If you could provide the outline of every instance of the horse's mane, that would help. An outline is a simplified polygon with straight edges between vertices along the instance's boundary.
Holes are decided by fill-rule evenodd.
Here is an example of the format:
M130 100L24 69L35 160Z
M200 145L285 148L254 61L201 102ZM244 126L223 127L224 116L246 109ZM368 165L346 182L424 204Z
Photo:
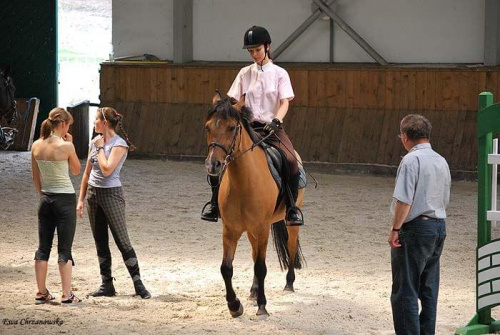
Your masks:
M231 118L249 123L251 119L253 114L249 107L243 106L241 108L241 112L232 106L237 102L232 98L228 97L220 100L213 105L209 111L207 116L207 120L208 120L215 116L224 119Z
M232 106L237 102L234 98L227 97L216 102L211 108L208 113L206 120L208 120L214 117L225 119L231 118L240 121L249 134L254 143L260 141L259 135L254 131L250 125L253 114L250 108L243 105L239 111Z

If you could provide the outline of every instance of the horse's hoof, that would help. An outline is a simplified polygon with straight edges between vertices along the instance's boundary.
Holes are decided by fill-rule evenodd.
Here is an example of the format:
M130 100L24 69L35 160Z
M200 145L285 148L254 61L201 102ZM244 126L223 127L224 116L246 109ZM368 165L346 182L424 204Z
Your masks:
M238 299L239 306L237 311L232 311L231 309L229 310L232 317L234 318L238 317L242 315L244 311L243 305L239 302L239 300Z
M269 315L269 314L264 306L261 307L260 306L256 314L256 315L260 317L268 317Z
M293 293L295 292L293 286L291 286L287 284L283 290L286 293Z

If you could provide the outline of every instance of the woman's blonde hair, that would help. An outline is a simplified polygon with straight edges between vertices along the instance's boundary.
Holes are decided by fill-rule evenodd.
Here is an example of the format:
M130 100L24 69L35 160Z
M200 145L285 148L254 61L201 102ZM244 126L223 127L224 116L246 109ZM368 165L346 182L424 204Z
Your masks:
M44 139L48 138L57 126L62 122L72 124L74 120L71 114L66 110L62 108L56 107L51 110L47 119L43 121L41 125L40 136L43 140Z
M123 115L119 114L114 108L108 107L102 107L97 109L98 116L100 120L107 121L113 130L119 134L126 142L129 146L129 151L134 151L136 148L129 139L128 135L124 129L123 124Z

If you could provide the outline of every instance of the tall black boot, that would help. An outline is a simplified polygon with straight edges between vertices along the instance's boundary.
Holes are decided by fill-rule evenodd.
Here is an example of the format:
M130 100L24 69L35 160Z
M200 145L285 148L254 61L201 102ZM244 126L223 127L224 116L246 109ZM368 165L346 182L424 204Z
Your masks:
M139 266L136 254L133 248L125 252L122 252L122 256L126 266L133 281L134 286L136 294L140 296L144 299L148 299L151 298L151 294L145 287L141 279Z
M289 189L291 194L288 195L287 207L286 214L286 224L292 226L300 226L304 225L302 214L300 210L296 205L296 203L298 196L298 191L300 174L295 174L295 175L291 175L288 184Z
M88 295L88 296L97 297L104 296L109 297L114 296L116 295L116 291L113 284L113 279L112 277L109 279L103 279L102 283L98 290L89 294Z
M102 255L98 256L99 261L100 265L100 270L102 282L101 286L95 291L87 295L94 297L106 296L108 297L116 295L116 291L113 284L113 278L111 275L111 265L112 261L111 258L111 254Z
M219 216L218 201L219 181L219 177L209 176L211 188L212 188L212 197L210 201L203 207L201 215L201 219L206 221L217 222Z

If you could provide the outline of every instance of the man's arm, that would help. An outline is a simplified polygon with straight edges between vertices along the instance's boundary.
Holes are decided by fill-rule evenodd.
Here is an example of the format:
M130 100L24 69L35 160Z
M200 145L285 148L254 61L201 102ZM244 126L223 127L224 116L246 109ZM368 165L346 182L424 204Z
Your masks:
M399 230L402 226L409 213L411 206L403 202L397 201L395 205L394 216L392 219L392 225L391 230L389 233L389 237L388 241L391 247L400 247L401 245L399 242Z

